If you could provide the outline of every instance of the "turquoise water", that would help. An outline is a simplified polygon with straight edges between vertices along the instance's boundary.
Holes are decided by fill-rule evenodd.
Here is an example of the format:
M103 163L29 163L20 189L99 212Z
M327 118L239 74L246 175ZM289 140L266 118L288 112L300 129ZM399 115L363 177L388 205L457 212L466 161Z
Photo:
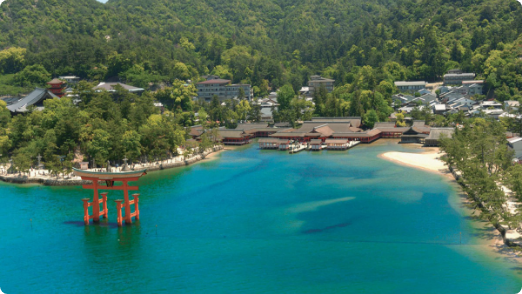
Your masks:
M115 223L115 199L122 198L121 192L109 193L109 222L98 226L83 226L81 198L92 197L91 192L80 188L58 188L0 184L0 289L6 293L158 293L497 293L517 293L522 286L522 281L515 273L516 264L491 257L479 248L469 221L453 208L457 200L454 189L439 176L396 165L378 158L377 154L391 150L403 150L402 146L391 144L360 146L346 152L304 152L293 155L277 151L261 151L254 145L221 153L218 159L183 168L151 173L140 180L141 222L119 229Z

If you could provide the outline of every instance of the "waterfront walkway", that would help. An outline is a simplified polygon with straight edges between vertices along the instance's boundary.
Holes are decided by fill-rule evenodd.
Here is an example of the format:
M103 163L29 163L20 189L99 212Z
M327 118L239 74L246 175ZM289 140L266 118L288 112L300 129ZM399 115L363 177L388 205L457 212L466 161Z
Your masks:
M26 184L29 183L37 183L54 186L69 185L79 185L83 184L81 178L76 176L72 173L61 173L56 176L51 174L48 170L42 170L30 169L29 172L21 173L17 172L10 174L6 173L10 168L9 163L5 166L0 167L0 180L6 182ZM147 171L152 171L184 166L192 164L202 160L210 154L225 149L220 145L210 148L202 154L194 154L186 158L182 155L168 159L145 163L129 164L131 170L147 169ZM117 167L111 167L109 172L122 172L123 166L119 166ZM88 169L86 171L107 172L107 168L96 168L94 169Z

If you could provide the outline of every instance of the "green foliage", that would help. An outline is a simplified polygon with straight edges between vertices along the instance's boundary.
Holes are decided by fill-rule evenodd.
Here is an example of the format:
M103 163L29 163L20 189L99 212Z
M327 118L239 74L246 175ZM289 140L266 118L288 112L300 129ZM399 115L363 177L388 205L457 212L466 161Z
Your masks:
M13 163L15 167L18 171L23 173L28 172L32 164L32 160L31 160L29 155L26 151L25 149L20 149L15 155L13 159Z
M171 87L167 87L161 90L157 91L154 95L154 97L165 105L169 106L169 108L176 112L191 111L193 110L193 104L192 97L196 97L196 88L192 85L187 85L183 82L179 80L175 80Z
M277 93L277 101L279 105L278 109L282 111L290 108L290 103L293 98L294 98L295 94L295 93L291 85L287 84L282 87L281 87Z
M445 138L441 140L441 148L446 154L443 161L460 171L465 189L486 218L496 226L503 222L507 222L511 226L512 216L505 206L506 197L500 186L505 184L514 189L516 195L520 196L520 168L512 166L513 151L508 148L505 136L505 130L499 121L487 120L480 118L473 119L468 119L462 129L457 128L451 139Z
M20 72L15 75L13 80L14 84L15 84L21 87L44 87L47 82L50 81L51 76L47 70L41 65L35 64L37 65L33 65L27 66Z
M365 115L363 121L364 125L369 128L373 128L375 123L379 121L379 118L375 110L371 109Z
M250 112L251 108L251 107L248 101L246 100L242 100L237 104L236 109L236 113L238 113L240 119L242 120L246 120L247 118L247 114Z
M23 68L23 64L25 63L25 57L27 50L24 48L12 47L4 50L0 51L0 74L2 73L4 74L15 73L19 71Z
M312 116L362 116L368 126L387 119L391 112L391 95L396 92L393 82L397 80L418 80L439 81L446 70L456 68L474 72L486 81L485 89L489 97L495 94L500 101L522 96L522 37L522 8L515 0L467 1L395 1L391 4L385 1L305 1L195 0L189 5L182 1L112 0L105 4L94 1L66 0L42 0L34 2L20 1L1 6L0 37L0 95L25 93L59 75L73 74L95 82L115 78L146 88L153 84L168 85L161 90L137 96L119 88L115 94L93 92L91 83L82 81L73 90L82 100L77 108L68 98L46 102L46 110L8 119L0 104L0 151L23 152L32 156L42 153L47 165L57 169L56 155L69 156L78 145L84 153L103 161L120 160L124 155L136 160L145 155L161 157L183 145L186 135L183 128L196 124L195 112L206 113L212 125L233 126L241 119L260 120L260 107L246 102L220 101L215 96L210 103L192 102L197 90L185 80L199 81L203 75L216 74L235 83L251 83L255 94L261 97L278 88L279 109L273 113L276 120L294 123ZM336 79L336 89L330 94L322 87L314 91L313 103L294 96L312 74L319 74ZM430 124L449 125L464 122L460 113L444 119L421 111L414 115ZM156 99L168 108L162 116L153 104ZM404 125L404 115L398 114L397 125ZM508 123L511 129L522 129L522 124Z

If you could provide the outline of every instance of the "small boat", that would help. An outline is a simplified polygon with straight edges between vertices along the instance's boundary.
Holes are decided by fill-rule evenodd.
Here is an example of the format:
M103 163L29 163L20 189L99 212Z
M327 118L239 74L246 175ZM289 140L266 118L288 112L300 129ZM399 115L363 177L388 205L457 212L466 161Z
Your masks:
M146 169L134 171L120 172L99 172L82 170L75 168L73 168L73 173L77 176L91 178L99 178L100 180L109 179L113 180L117 179L130 178L141 177L142 175L146 175Z

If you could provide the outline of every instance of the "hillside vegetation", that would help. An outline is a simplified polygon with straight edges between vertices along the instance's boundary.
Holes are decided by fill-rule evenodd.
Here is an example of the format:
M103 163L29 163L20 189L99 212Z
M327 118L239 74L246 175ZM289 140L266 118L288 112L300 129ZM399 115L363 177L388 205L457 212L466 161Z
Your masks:
M275 121L285 121L295 126L296 121L308 119L312 116L361 116L366 127L371 128L375 122L387 120L392 111L391 102L395 80L417 80L438 81L448 69L458 68L475 73L486 81L486 91L500 100L522 100L522 37L522 7L517 1L493 0L416 0L110 0L105 4L90 0L7 0L0 7L0 96L27 92L59 75L73 74L92 82L81 81L74 91L82 97L78 106L68 98L44 101L45 109L12 117L4 102L0 100L0 153L4 162L12 155L16 169L23 172L36 163L36 155L41 154L47 167L57 173L65 166L70 168L76 150L99 163L119 161L124 157L137 161L149 158L163 158L176 153L181 145L192 151L186 128L200 122L209 130L218 126L234 126L238 120L260 120L260 107L245 101L226 101L224 106L216 97L209 103L191 101L196 92L194 85L185 86L187 80L199 81L202 75L213 74L239 82L252 84L257 98L278 88L278 110L273 113ZM169 86L154 93L147 91L140 97L120 89L114 94L92 92L95 82L118 79L133 85L147 88L153 84L164 83ZM337 80L333 94L322 88L314 94L314 103L296 98L296 92L314 73ZM434 116L428 111L411 115L442 126L463 122L464 113L449 116ZM212 145L216 135L210 135L198 143L201 151ZM160 100L166 107L162 115L152 103ZM59 161L57 155L65 156L66 164Z
M522 27L522 6L515 0L416 1L400 0L304 0L111 0L105 4L90 0L7 0L0 8L0 49L16 47L26 49L25 53L14 61L9 61L9 52L0 53L0 72L4 74L16 73L31 65L40 64L52 76L63 74L75 74L91 80L103 80L115 76L141 87L153 82L187 79L197 80L199 76L212 73L254 85L258 94L265 94L269 87L277 88L288 82L296 89L305 84L310 74L319 74L337 79L338 85L354 82L360 73L360 67L370 66L378 80L406 79L436 81L450 68L461 68L466 71L472 71L487 79L489 88L501 88L500 96L505 94L518 95L520 84L520 34Z

